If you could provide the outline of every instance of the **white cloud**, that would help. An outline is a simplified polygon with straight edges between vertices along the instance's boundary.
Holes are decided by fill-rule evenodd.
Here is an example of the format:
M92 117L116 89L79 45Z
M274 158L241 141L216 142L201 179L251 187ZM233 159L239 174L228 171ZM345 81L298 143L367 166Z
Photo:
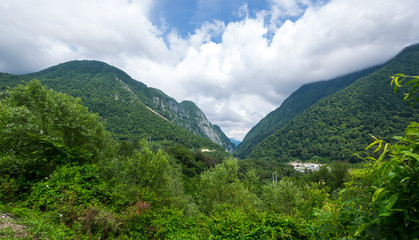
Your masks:
M308 0L269 0L271 7L269 14L271 15L271 22L273 22L274 23L290 17L297 17L302 15L307 7L310 7L312 4L312 2Z
M249 18L247 7L243 6L243 21L226 23L219 21L205 24L191 35L183 39L174 29L164 40L159 29L151 23L149 14L154 2L150 0L126 1L111 0L71 1L42 0L38 2L5 0L0 3L0 21L7 24L0 25L0 42L0 71L19 73L38 70L70 59L96 59L105 61L124 70L135 79L162 90L179 101L186 99L193 100L213 123L218 125L230 135L239 139L265 115L276 108L288 95L302 84L318 80L327 79L386 61L406 46L419 41L419 22L414 20L419 9L419 1L413 0L388 1L372 0L336 0L328 1L288 0L269 0L270 8L257 14L255 18ZM216 43L211 41L216 34L222 40Z
M298 67L301 73L297 75L301 82L307 82L313 79L326 78L385 61L392 56L403 47L418 40L419 36L418 24L413 20L415 12L411 9L419 9L419 3L415 1L401 1L397 3L390 1L351 1L335 0L320 8L308 9L304 15L296 22L287 21L276 33L272 42L272 47L285 54L278 54L278 60L292 68ZM298 69L294 69L288 73L298 73Z
M233 129L229 130L231 131L226 131L226 133L229 137L237 140L242 141L242 140L246 134L250 131L251 128L237 128Z
M81 0L65 1L42 0L38 1L19 1L5 0L0 7L0 18L2 23L0 27L1 36L8 36L1 40L1 49L2 53L16 58L24 62L16 65L7 58L0 58L1 65L6 67L1 71L14 71L19 70L23 72L31 71L75 58L90 58L117 62L118 60L133 56L141 56L156 61L163 62L168 58L169 52L157 29L148 21L147 14L151 6L151 0L129 2L129 1L98 0L86 1Z

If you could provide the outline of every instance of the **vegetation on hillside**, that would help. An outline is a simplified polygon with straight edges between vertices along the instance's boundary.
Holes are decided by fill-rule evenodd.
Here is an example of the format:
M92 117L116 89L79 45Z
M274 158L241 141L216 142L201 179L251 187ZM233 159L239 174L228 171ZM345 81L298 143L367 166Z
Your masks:
M326 81L323 81L306 84L302 86L288 97L281 105L280 107L270 113L248 132L242 142L234 153L234 155L242 158L246 158L256 146L266 138L280 129L290 121L312 105L319 101L319 100L347 87L355 81L379 69L382 66L376 66L361 71L349 74Z
M166 99L170 98L160 91L148 87L140 82L136 81L119 69L97 61L71 61L41 71L36 73L18 76L7 74L0 74L0 89L4 91L9 87L13 87L37 78L43 84L56 91L66 93L74 97L78 97L82 99L81 103L92 111L99 114L104 120L104 124L108 130L112 132L116 138L131 141L137 141L143 138L165 144L179 143L190 148L208 148L223 151L221 147L208 139L194 134L182 127L181 119L174 119L176 114L171 112L167 109L166 113L155 106L153 99ZM148 108L154 108L155 113ZM186 125L192 125L189 121ZM173 123L165 119L170 119ZM174 115L169 116L164 114Z
M264 158L272 161L289 162L295 160L321 162L329 162L343 159L355 162L360 160L353 154L361 151L371 140L371 135L392 143L392 136L401 134L403 129L409 122L419 119L419 107L412 108L405 104L401 93L394 94L388 82L389 77L400 71L408 75L415 73L419 67L419 44L407 48L392 60L379 70L365 77L361 78L346 88L320 100L290 121L279 130L265 139L254 148L248 157L257 159Z
M261 159L255 162L248 160L241 161L228 157L219 158L191 151L181 145L164 147L143 140L136 142L119 141L111 139L111 134L105 130L102 119L80 104L81 100L45 88L37 81L8 90L0 96L0 210L20 220L27 227L27 239L252 239L414 239L419 237L418 218L418 199L419 123L411 122L401 136L396 138L397 143L391 144L377 138L370 144L365 146L372 154L364 153L362 164L350 166L347 162L337 161L315 172L299 173L288 167ZM412 103L417 101L416 91L419 77L411 77L412 81L403 82L395 79L397 87L405 83L414 85L407 94ZM10 237L14 235L12 228L0 229L0 237ZM268 174L260 175L269 168L269 164L277 170L273 178Z

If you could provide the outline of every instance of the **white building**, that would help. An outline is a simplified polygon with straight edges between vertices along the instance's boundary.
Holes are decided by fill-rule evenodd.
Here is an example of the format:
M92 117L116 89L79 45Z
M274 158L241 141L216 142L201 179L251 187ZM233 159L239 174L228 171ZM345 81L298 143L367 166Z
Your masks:
M294 167L294 169L295 169L300 172L304 172L305 170L318 171L322 164L312 163L301 163L300 161L297 161L293 162L288 163Z

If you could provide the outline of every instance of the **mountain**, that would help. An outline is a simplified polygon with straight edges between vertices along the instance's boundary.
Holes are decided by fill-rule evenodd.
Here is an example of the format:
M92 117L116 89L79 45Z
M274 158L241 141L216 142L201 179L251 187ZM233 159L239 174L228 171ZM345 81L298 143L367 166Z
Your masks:
M50 88L82 99L82 104L88 107L90 111L96 112L104 119L107 129L113 132L119 139L145 138L155 141L173 141L189 147L201 147L219 149L219 145L232 152L232 146L223 132L208 121L204 114L195 104L190 101L179 103L158 89L148 87L144 84L133 79L127 74L121 70L102 62L96 61L69 61L38 72L24 75L13 75L4 73L0 73L0 91L37 78L43 84Z
M267 137L277 131L299 114L321 99L334 93L348 86L358 79L371 73L377 70L381 66L376 66L367 69L329 80L316 82L308 84L302 86L288 97L281 105L280 107L270 113L248 132L243 140L236 150L234 154L235 155L241 158L246 158L257 145Z
M242 142L234 138L229 138L230 142L231 142L236 146L240 146L238 145Z
M341 90L322 98L285 123L281 128L262 140L257 146L252 149L249 155L250 158L263 158L283 162L287 162L295 160L328 162L334 160L347 159L353 161L359 160L351 153L363 150L372 140L371 135L386 141L392 141L391 136L401 134L410 121L419 119L419 107L412 108L404 102L402 90L395 94L391 85L389 76L399 73L410 75L417 75L419 67L419 44L408 47L387 63L372 73L360 78ZM260 122L269 122L269 118ZM283 102L289 104L290 100ZM290 109L298 108L298 106ZM269 117L275 114L270 114Z
M214 142L221 146L228 151L232 153L235 148L235 146L230 142L228 138L221 129L220 127L209 122L203 112L191 101L183 101L179 104L185 115L185 119L188 121L182 121L190 124L183 125L180 123L184 128L198 135L202 136L206 136L210 138Z

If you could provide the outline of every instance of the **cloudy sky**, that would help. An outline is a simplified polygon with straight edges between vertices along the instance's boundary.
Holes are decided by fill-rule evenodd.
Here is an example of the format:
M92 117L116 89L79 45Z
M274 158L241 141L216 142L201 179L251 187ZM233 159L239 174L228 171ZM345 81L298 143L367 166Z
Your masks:
M0 72L19 74L34 72L59 63L76 59L91 59L104 61L125 71L132 77L148 85L162 90L179 101L192 99L204 112L210 121L220 126L227 135L241 140L247 131L271 111L277 108L285 98L304 83L328 79L384 62L394 56L404 47L419 41L419 22L416 17L419 10L419 1L413 0L167 0L0 0Z

